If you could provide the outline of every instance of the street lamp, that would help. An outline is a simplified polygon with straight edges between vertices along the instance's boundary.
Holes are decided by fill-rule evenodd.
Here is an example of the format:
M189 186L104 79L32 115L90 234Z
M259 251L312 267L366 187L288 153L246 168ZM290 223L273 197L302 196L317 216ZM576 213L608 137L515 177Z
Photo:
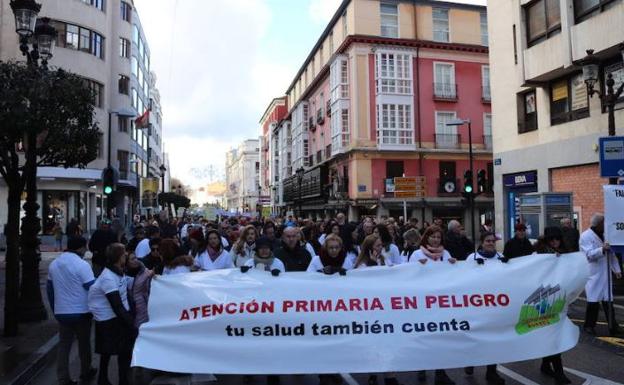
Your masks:
M622 94L624 90L624 83L620 85L618 89L614 90L615 83L612 73L608 73L606 81L606 91L599 91L594 88L599 79L600 59L594 54L594 50L591 49L586 51L587 55L581 62L583 73L583 78L586 84L588 95L592 98L594 94L598 94L601 101L607 108L608 116L608 136L616 136L615 125L615 106L618 99ZM611 266L611 258L607 257L608 300L609 304L607 311L608 315L607 318L609 330L613 330L614 327L612 314L613 308ZM610 177L609 184L614 185L618 184L618 177ZM619 48L624 63L624 44L620 44Z
M298 218L300 219L302 215L302 186L303 178L305 171L303 167L300 167L295 171L298 184Z
M446 123L447 126L461 126L467 124L468 128L469 150L469 166L470 174L474 176L473 157L472 140L471 121L468 119L454 119ZM475 226L475 201L474 203L475 193L472 185L471 190L466 192L468 195L469 206L471 215L471 235L473 243L476 249Z
M41 227L41 220L36 216L40 206L37 202L37 139L38 133L35 127L28 127L24 135L24 142L26 147L24 168L26 199L24 206L25 215L22 221L20 241L21 245L22 277L18 312L20 321L35 321L47 319L47 313L43 304L40 291L39 268L40 258L39 247L40 241L38 237ZM41 58L41 69L45 71L47 67L47 61L51 58L57 31L49 24L49 18L36 19L42 6L33 0L11 0L10 5L15 18L16 32L19 36L20 50L27 59L28 66L39 67ZM32 50L28 45L32 41Z
M159 169L161 172L161 176L162 192L165 192L165 177L167 169L165 165L163 164L160 165Z

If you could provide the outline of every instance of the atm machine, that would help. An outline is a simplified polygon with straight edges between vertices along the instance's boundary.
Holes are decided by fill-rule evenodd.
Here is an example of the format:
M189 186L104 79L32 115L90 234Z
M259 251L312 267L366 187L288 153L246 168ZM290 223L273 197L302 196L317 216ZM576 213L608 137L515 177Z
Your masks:
M542 234L545 227L554 226L560 227L560 223L561 219L566 218L573 219L573 202L572 193L556 193L546 192L544 193L530 193L519 196L518 210L519 214L519 220L527 226L527 236L533 243Z

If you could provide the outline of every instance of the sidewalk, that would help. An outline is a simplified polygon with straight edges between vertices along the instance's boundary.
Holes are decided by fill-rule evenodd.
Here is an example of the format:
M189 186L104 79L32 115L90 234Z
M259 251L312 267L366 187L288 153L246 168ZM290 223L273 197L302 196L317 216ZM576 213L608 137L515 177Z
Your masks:
M48 267L52 260L61 253L53 252L43 252L40 267L40 280L43 300L48 312L48 319L44 321L24 324L19 324L19 336L7 338L0 336L0 384L22 384L36 373L43 366L48 355L53 352L58 340L56 336L58 329L57 324L50 312L45 289ZM4 304L5 284L5 257L4 252L0 252L0 300ZM4 305L0 309L0 328L4 329Z

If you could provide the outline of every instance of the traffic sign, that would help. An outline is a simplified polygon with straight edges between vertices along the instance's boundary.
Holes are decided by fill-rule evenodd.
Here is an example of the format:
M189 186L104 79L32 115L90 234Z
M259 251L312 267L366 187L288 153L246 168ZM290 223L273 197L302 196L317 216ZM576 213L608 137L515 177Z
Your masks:
M426 178L423 176L416 177L394 177L394 194L395 198L409 198L422 197L426 196Z
M610 177L624 177L624 136L611 136L609 137L602 137L599 139L600 151L600 176L605 178Z
M413 191L395 191L394 196L395 194L395 198L418 198L427 196L425 190L417 190Z

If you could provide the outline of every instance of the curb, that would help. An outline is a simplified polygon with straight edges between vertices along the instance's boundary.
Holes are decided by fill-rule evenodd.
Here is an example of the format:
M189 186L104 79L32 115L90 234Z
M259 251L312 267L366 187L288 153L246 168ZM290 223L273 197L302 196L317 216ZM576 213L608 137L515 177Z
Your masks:
M7 376L9 385L25 385L44 367L47 360L55 350L59 342L59 334L57 333L35 352L30 355L24 362L23 364L19 366L11 373Z

